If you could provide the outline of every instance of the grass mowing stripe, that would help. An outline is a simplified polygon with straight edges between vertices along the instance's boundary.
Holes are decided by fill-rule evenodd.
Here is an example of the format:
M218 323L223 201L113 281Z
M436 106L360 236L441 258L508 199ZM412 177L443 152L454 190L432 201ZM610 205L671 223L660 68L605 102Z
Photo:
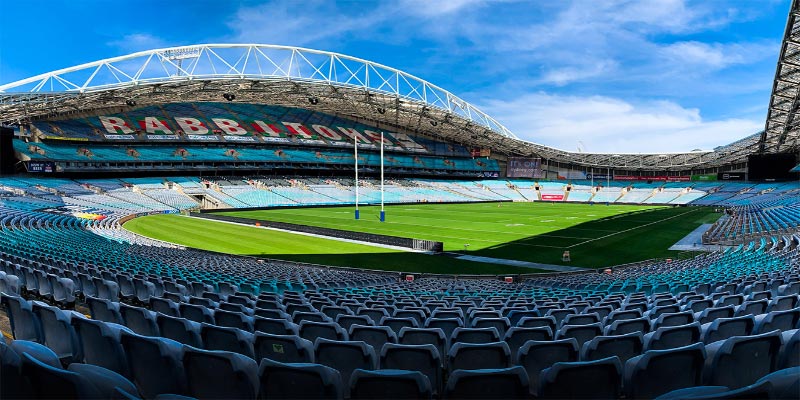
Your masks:
M256 256L329 265L371 269L412 272L458 274L513 274L543 272L535 269L464 261L442 256L434 256L326 239L228 223L163 214L136 218L126 223L123 228L141 235L194 248L231 254Z

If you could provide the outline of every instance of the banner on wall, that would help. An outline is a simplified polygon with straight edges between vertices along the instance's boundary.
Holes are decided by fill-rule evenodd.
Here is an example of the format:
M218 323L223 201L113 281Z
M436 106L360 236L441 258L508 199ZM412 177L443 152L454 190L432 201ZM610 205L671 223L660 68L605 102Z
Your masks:
M638 176L618 175L614 175L613 180L632 181L652 181L675 182L685 182L691 181L691 176Z
M507 168L507 177L512 178L542 178L541 162L540 158L509 157Z
M718 179L717 174L697 174L691 176L691 181L717 181Z
M562 201L565 195L561 194L542 194L541 198L542 198L543 201Z

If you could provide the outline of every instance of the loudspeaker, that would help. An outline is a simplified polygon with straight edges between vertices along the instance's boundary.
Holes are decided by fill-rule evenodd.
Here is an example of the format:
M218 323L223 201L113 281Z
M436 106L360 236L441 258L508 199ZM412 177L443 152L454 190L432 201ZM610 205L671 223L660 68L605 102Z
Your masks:
M13 130L5 127L0 127L0 175L9 175L14 173L14 167L17 160L16 159L13 147L12 138L13 140Z

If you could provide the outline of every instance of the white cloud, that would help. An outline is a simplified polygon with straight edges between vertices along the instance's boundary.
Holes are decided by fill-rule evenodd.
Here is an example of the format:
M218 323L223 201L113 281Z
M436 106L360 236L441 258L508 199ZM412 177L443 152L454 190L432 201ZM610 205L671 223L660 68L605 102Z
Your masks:
M599 96L584 97L555 95L544 93L535 93L509 101L495 100L488 102L480 108L494 117L522 139L544 144L575 152L579 141L583 143L586 152L656 153L661 152L683 152L698 148L707 149L730 143L764 128L761 121L735 118L716 120L705 120L697 109L683 107L673 102L665 101L654 101L633 103L614 98Z
M773 44L755 43L735 43L731 44L711 43L706 43L695 41L680 41L661 47L661 54L665 59L693 68L697 66L706 66L715 69L720 69L739 64L744 64L776 52Z
M153 35L146 33L135 33L133 34L125 35L120 39L108 42L107 45L114 47L129 53L160 48L169 47L166 41Z

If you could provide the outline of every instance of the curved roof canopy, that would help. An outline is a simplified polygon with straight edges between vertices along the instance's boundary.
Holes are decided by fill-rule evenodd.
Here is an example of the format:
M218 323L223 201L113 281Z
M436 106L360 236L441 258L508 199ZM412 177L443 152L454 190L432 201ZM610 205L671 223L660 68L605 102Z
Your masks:
M295 47L253 44L206 44L150 50L84 64L47 73L0 86L0 123L18 124L33 120L75 117L108 110L121 111L135 107L184 101L230 101L271 104L304 108L346 117L381 128L418 132L471 146L486 147L507 155L537 156L566 163L605 168L676 170L711 167L740 160L752 151L758 139L750 137L715 151L662 154L596 154L569 152L519 139L499 122L469 103L442 88L402 71L366 60L335 53Z

